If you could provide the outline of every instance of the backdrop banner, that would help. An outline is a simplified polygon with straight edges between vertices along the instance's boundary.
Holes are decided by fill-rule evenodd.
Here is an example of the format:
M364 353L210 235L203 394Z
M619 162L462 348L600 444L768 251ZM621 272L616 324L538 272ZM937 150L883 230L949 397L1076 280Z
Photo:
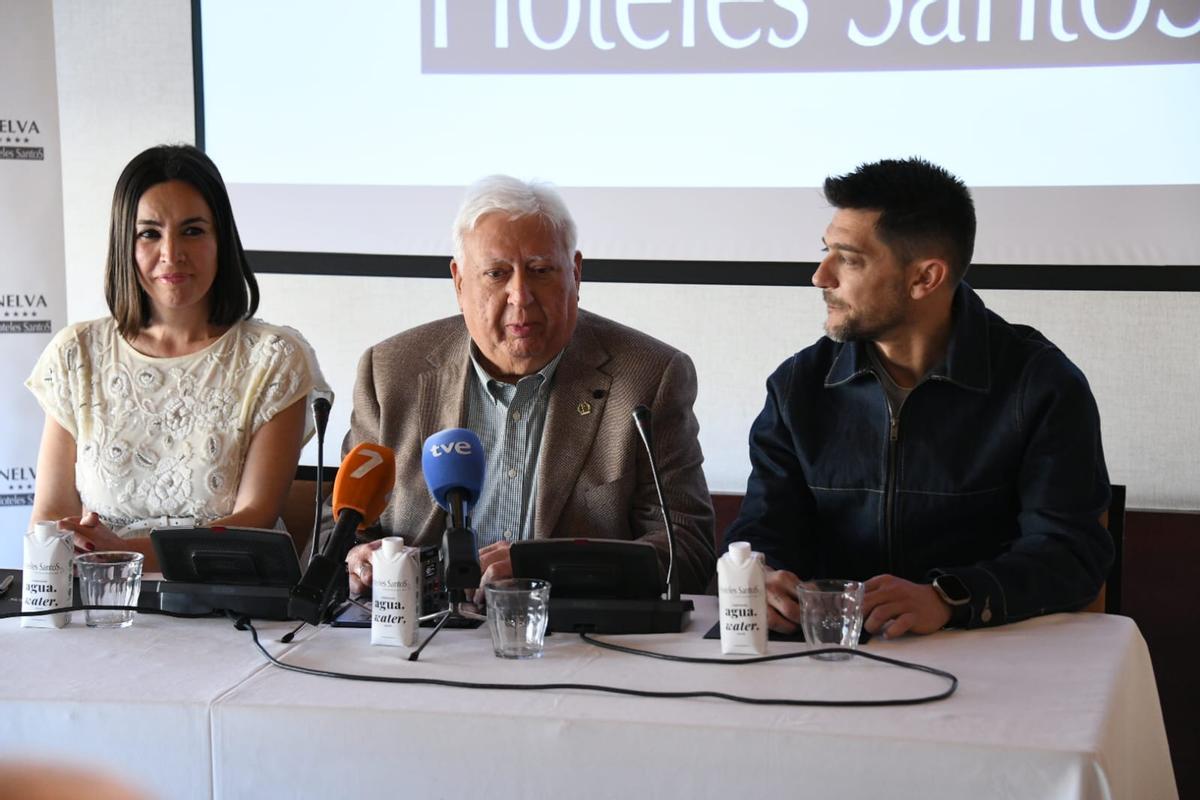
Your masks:
M22 566L22 533L28 529L36 477L36 460L44 416L25 383L33 364L56 330L66 323L61 164L52 3L23 0L0 0L0 137L0 307L0 464L0 568Z

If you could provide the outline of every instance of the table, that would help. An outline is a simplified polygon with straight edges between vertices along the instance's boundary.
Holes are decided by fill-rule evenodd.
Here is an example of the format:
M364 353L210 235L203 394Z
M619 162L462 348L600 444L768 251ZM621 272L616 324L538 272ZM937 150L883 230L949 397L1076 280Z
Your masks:
M1176 793L1156 689L1145 643L1131 619L1101 614L1054 615L985 631L955 631L867 645L868 651L937 666L959 675L960 691L947 701L920 706L854 709L747 706L709 699L642 699L573 691L546 692L488 691L363 683L301 675L269 667L244 633L222 620L181 621L143 614L126 630L90 630L77 623L62 630L20 629L17 620L0 621L5 680L0 688L0 754L97 762L164 797L327 797L376 795L454 797L487 792L490 796L709 797L722 795L795 796L807 787L837 787L844 797L1176 798ZM365 673L518 683L570 681L656 689L715 689L754 696L880 698L932 693L942 686L940 679L862 660L827 665L805 659L735 667L677 664L604 651L571 635L552 636L541 661L512 662L493 658L486 631L443 631L415 665L390 648L371 647L366 629L306 629L290 647L277 641L289 623L259 623L265 645L287 663ZM622 643L685 655L717 655L718 643L698 638L716 617L716 598L698 597L691 629L681 635L619 637ZM803 646L771 643L771 653Z
M236 631L227 619L181 620L139 613L132 627L121 629L89 629L83 625L82 612L76 611L72 623L61 629L21 628L19 619L0 620L0 757L76 765L95 765L162 798L213 798L211 736L212 707L225 693L255 673L269 669L260 653L248 646L246 633ZM288 623L269 623L262 627L277 636L294 626ZM19 603L0 601L0 614L19 610Z
M919 706L879 708L799 708L739 705L716 700L642 699L582 692L480 691L339 681L277 670L258 672L221 698L214 708L214 784L220 797L247 797L266 787L299 798L382 792L393 786L397 796L459 797L486 793L501 797L577 796L634 797L793 796L806 786L838 787L844 797L1172 798L1176 793L1154 678L1145 643L1131 619L1099 613L1051 616L986 631L956 631L867 645L869 651L947 669L960 677L960 691L947 701ZM519 683L554 682L600 683L649 689L716 689L745 695L824 698L909 697L939 691L941 679L860 659L832 664L803 659L737 667L679 664L608 652L566 634L550 638L543 660L519 662L494 659L486 631L444 631L415 665L390 648L371 647L364 630L321 629L281 654L285 663L371 674ZM719 644L698 638L716 618L716 598L699 597L690 632L682 635L620 637L622 643L685 655L717 655ZM772 653L803 646L772 643Z

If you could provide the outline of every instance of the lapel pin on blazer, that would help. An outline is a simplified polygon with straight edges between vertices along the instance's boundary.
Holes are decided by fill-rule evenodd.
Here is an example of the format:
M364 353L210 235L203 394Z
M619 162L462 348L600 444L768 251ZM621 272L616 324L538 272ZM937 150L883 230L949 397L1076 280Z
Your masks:
M584 416L588 415L592 412L592 407L590 403L586 401L579 403L576 409L579 415Z

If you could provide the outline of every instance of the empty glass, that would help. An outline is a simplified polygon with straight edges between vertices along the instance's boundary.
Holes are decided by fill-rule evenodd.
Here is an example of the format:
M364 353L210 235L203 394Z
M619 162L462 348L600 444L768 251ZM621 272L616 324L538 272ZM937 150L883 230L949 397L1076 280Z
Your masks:
M801 608L801 622L804 635L811 649L838 647L853 649L857 647L862 626L862 609L864 588L862 582L849 580L819 579L799 582L798 592ZM850 658L850 653L828 653L814 657L825 660L842 660Z
M85 606L101 605L126 607L130 610L97 610L85 609L85 622L88 627L123 628L132 625L134 613L139 598L144 556L136 552L104 551L76 556L74 560L79 577L81 602Z
M551 587L549 581L533 579L507 579L484 585L487 608L487 618L495 655L499 657L516 659L539 658L543 655L544 638L548 620L548 605Z

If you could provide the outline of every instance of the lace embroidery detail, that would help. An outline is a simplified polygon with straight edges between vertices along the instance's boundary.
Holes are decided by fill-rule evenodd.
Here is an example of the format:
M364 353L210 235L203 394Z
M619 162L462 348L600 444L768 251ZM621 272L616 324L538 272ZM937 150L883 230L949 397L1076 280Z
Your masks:
M309 391L329 391L309 347L297 332L252 320L239 323L209 347L185 357L162 359L146 358L120 339L113 320L103 319L68 327L59 333L44 352L27 383L45 409L75 436L77 447L76 483L85 508L96 511L113 530L138 520L166 515L207 521L231 514L246 452L254 432Z

